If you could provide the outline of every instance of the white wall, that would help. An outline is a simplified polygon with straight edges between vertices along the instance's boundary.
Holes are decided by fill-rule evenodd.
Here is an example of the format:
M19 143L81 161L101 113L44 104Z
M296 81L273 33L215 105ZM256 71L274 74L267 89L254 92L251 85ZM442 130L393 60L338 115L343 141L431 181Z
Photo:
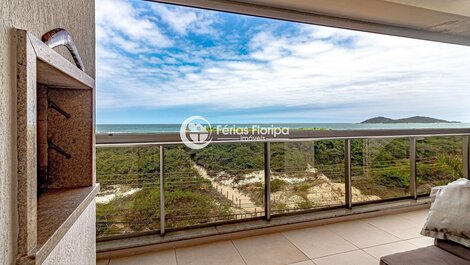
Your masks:
M14 28L21 28L30 31L38 37L50 30L57 27L65 28L71 33L78 47L88 73L94 77L95 69L95 62L94 11L94 0L0 0L0 12L1 16L0 25L0 265L14 263L16 254L17 221L16 208L16 170L16 60L14 34ZM71 57L64 48L59 48L60 53L71 61Z
M96 212L95 201L93 201L86 209L62 239L54 250L50 254L44 262L43 265L57 265L61 264L74 265L91 265L96 263L96 230L95 226Z

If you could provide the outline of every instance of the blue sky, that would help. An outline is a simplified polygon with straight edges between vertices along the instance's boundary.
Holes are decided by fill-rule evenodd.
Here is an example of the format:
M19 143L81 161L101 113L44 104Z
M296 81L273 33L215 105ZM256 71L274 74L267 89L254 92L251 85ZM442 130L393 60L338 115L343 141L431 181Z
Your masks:
M272 122L358 122L374 116L386 116L394 118L421 115L452 120L470 121L470 109L468 105L470 82L468 67L470 63L470 48L461 46L366 33L218 12L139 1L111 0L96 0L97 42L97 124L110 124L180 123L189 116L200 115L215 123Z

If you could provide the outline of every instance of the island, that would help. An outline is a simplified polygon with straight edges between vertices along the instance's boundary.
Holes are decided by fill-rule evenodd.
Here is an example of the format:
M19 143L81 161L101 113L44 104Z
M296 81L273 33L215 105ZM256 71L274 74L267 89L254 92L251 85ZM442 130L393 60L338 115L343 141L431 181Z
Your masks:
M416 116L405 118L397 119L393 119L381 116L378 116L361 122L361 124L367 124L388 123L461 123L457 121L447 121L445 120L428 117L422 116Z

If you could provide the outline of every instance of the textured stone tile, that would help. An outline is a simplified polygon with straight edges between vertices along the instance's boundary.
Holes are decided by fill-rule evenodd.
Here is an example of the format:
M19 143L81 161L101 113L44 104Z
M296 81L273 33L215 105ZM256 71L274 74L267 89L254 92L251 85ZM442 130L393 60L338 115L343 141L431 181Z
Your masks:
M355 245L360 248L363 248L392 242L401 241L398 237L392 235L376 227L361 220L344 222L324 226L328 229L339 235Z
M287 238L291 242L305 254L311 259L324 256L345 252L357 249L357 247L331 231L322 226L316 227L296 230L284 232L283 233Z
M399 216L416 223L416 224L420 226L424 226L424 224L428 215L429 211L429 209L424 209L422 210L407 212L399 214Z
M374 218L364 219L364 221L395 236L401 239L409 239L413 238L420 237L420 232L422 228L422 225L418 224L399 215L387 215L385 216L376 217Z
M421 236L423 237L413 238L406 241L418 247L425 247L429 246L434 245L434 238L428 237Z
M376 246L373 247L362 249L366 252L372 256L378 259L379 259L384 256L396 253L403 252L411 250L418 248L417 247L405 241L399 241L401 242L397 242Z
M262 265L266 264L273 265L282 265L309 260L306 256L290 242L280 233L273 234L233 240L234 243L237 249L242 256L247 265Z
M174 250L166 250L168 251L156 252L151 252L139 255L119 258L111 258L109 265L177 265L176 258Z
M342 253L313 260L316 265L378 265L378 260L361 250L357 250L350 252Z
M48 156L48 175L51 182L47 187L52 189L59 188L70 188L88 186L93 185L92 166L93 149L91 140L94 134L93 125L92 94L91 90L66 90L58 88L48 88L48 100L54 102L72 116L68 119L53 108L48 109L48 117L47 138L66 152L72 156L68 160L64 156L55 151L49 151Z
M229 265L245 265L244 261L231 241L222 241L198 246L183 248L176 248L176 254L178 262L178 265L216 265L220 264Z
M315 264L312 260L308 260L306 261L299 262L288 264L291 265L315 265Z

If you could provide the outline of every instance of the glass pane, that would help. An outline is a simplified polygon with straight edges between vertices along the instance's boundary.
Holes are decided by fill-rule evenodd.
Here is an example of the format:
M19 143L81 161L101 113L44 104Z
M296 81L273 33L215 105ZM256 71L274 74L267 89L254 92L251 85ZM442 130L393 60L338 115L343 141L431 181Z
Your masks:
M173 146L166 149L165 156L165 193L166 223L168 228L181 227L262 216L264 212L263 203L264 177L263 144L216 144L210 145L200 150L194 150L179 146Z
M97 208L97 236L100 237L159 229L159 218L160 214L159 203L159 147L137 147L135 148L98 148L96 151L96 168L97 182L101 184L101 188L100 192L96 198Z
M417 139L417 172L418 194L426 194L430 193L431 188L435 186L445 185L463 176L462 149L463 144L461 136L455 136L451 137L429 137Z
M358 139L352 140L351 146L352 174L352 195L354 203L404 197L411 196L410 187L409 139Z
M271 143L271 209L272 214L282 213L344 204L344 144L340 141L320 141L316 142Z

